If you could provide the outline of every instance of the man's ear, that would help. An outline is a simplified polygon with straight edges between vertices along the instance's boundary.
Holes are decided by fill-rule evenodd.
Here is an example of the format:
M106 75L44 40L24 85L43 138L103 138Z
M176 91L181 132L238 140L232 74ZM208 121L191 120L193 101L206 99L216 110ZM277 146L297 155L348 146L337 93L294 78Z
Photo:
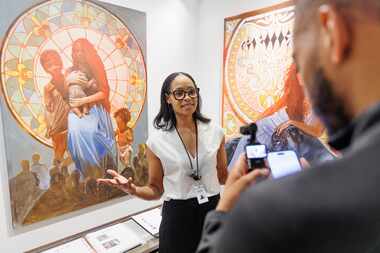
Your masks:
M337 11L336 7L329 5L322 5L319 9L319 15L321 26L321 32L322 40L323 46L329 54L330 59L334 64L338 64L342 63L346 56L346 53L350 46L350 36L348 24L346 20L342 14Z

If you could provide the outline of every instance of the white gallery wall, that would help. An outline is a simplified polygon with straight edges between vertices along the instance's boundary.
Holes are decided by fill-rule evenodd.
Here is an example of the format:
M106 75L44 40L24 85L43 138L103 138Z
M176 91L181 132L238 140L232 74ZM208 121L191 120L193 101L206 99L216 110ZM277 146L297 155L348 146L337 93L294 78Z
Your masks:
M159 109L160 103L160 92L161 86L166 76L173 72L180 71L191 73L196 79L198 75L197 58L196 56L199 26L199 0L101 0L101 1L145 12L147 15L147 54L146 58L148 83L148 99L147 103L149 128L152 129L152 122Z
M203 99L203 112L208 116L220 124L220 111L224 28L224 18L278 3L278 0L101 0L110 3L141 11L147 13L147 53L146 58L148 82L148 99L147 103L149 128L152 131L152 122L159 109L160 103L160 91L163 80L169 74L176 71L184 71L192 74L200 86ZM114 220L142 210L159 203L134 199L130 200L118 199L26 227L20 230L14 231L11 226L11 218L6 166L6 159L4 151L3 126L0 124L0 189L0 252L22 252ZM3 4L6 0L0 0Z

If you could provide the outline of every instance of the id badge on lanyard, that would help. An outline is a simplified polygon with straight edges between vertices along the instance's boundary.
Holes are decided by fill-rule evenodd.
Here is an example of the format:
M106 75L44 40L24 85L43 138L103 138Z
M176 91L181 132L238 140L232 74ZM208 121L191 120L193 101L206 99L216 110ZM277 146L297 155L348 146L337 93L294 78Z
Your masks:
M209 200L207 196L206 190L204 185L198 181L197 181L194 186L195 191L197 198L199 204L203 204L208 202Z

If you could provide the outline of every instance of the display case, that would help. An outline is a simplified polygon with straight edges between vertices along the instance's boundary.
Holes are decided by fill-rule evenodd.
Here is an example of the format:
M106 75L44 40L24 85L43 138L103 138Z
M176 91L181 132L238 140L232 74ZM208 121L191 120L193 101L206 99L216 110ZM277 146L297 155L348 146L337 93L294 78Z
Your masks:
M27 253L72 253L74 248L76 252L80 249L80 253L114 253L118 252L139 253L144 253L157 252L158 248L158 234L148 227L159 227L160 217L160 206L155 207L114 221L68 237L26 252ZM135 221L145 217L145 223Z

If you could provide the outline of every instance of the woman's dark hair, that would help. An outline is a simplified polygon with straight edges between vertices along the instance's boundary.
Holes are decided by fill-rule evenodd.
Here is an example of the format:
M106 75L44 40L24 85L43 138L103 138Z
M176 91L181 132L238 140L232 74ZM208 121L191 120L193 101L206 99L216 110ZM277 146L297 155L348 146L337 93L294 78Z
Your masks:
M167 103L166 98L169 93L170 95L170 90L172 81L179 75L183 75L187 77L192 81L197 89L197 86L195 81L192 76L187 73L181 72L176 72L169 75L165 80L162 86L161 91L161 103L160 110L154 120L154 127L157 129L161 129L167 131L172 130L176 125L176 119L174 111L171 105ZM198 120L204 123L210 122L210 120L202 115L200 111L201 107L201 98L198 93L198 102L196 110L193 114L193 119Z

